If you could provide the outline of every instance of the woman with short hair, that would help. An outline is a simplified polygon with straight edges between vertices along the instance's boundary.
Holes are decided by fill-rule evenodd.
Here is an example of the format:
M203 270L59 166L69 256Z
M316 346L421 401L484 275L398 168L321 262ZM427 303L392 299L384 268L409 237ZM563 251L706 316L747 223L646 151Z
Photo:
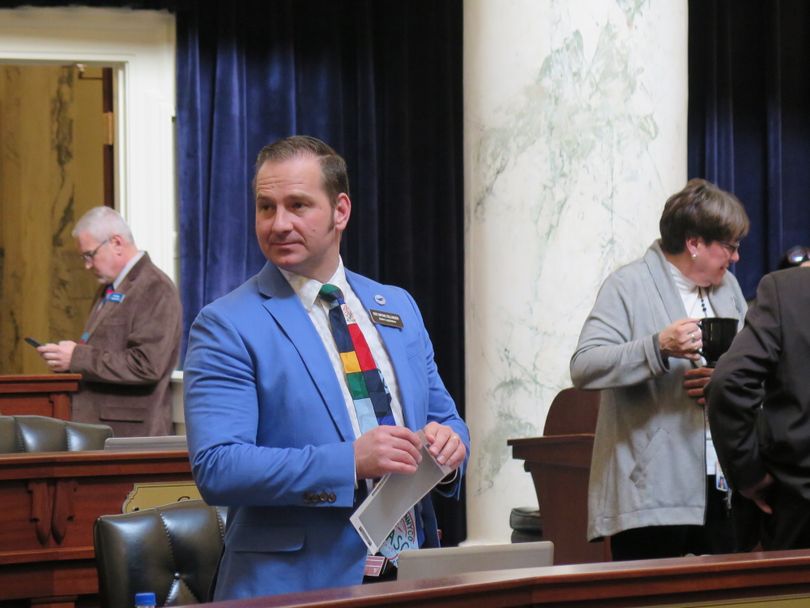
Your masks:
M590 473L588 539L610 537L613 559L643 559L694 554L731 552L736 549L729 510L725 505L726 488L714 454L703 407L703 389L713 371L702 361L700 318L716 316L737 318L741 327L747 306L737 281L727 268L739 260L740 241L748 232L750 222L738 198L703 179L692 179L666 202L659 224L661 238L652 244L643 257L613 272L604 282L584 325L569 367L575 387L602 391Z

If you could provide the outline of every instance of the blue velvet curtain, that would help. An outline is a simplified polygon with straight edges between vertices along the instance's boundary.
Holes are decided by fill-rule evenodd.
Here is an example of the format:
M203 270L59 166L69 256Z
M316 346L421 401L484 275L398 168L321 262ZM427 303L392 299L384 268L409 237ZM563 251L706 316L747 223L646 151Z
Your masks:
M689 0L689 81L688 166L689 176L705 177L737 195L745 206L753 226L740 251L741 259L735 270L746 297L752 298L761 275L776 269L780 256L791 246L798 244L810 245L810 85L810 4L804 0Z
M255 157L262 145L289 134L310 134L327 141L348 160L353 211L342 249L345 266L376 279L406 287L418 301L434 344L440 372L463 415L463 214L461 0L344 0L340 2L321 0L242 0L233 2L177 3L177 112L180 269L180 288L188 327L202 306L237 286L260 269L265 262L254 237L254 211L251 182ZM446 544L455 544L466 536L464 505L439 499L436 509Z

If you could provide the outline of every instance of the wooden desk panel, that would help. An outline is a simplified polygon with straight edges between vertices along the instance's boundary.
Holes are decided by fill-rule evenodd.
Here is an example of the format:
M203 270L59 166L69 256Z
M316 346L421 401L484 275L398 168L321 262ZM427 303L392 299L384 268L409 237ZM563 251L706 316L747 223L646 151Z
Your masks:
M136 482L186 481L192 479L187 451L139 452L86 451L30 454L13 454L0 457L0 600L29 600L33 603L56 606L72 606L78 600L93 604L98 591L92 536L93 525L99 515L121 512L122 505Z
M467 574L439 579L384 583L244 600L206 604L209 608L344 608L382 606L393 608L417 606L429 608L470 607L480 608L537 606L543 608L607 608L679 605L692 602L711 603L754 598L769 598L810 594L810 552L806 551L777 552L560 566L519 570Z
M543 539L554 542L554 564L574 564L606 561L610 559L608 544L602 541L587 543L587 501L588 483L594 434L576 434L571 435L555 435L532 438L508 440L508 444L512 447L514 458L524 460L524 467L532 476L543 523Z
M53 417L65 420L71 420L71 394L78 391L81 374L48 374L44 375L0 375L0 415L39 415Z

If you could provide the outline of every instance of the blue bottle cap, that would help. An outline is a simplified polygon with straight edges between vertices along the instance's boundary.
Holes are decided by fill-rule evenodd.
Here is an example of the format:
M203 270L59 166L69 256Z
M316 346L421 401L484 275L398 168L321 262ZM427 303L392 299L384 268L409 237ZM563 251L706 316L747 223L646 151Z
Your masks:
M142 592L135 594L135 602L134 602L136 606L156 606L156 596L154 592Z

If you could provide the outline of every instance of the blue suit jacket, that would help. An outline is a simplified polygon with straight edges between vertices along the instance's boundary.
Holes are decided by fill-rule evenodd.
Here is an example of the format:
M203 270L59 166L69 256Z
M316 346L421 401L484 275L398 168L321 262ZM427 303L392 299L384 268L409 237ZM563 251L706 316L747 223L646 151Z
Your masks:
M267 264L260 273L226 296L203 308L192 327L184 369L185 417L193 475L207 503L230 506L224 549L216 584L215 599L219 600L360 584L367 550L348 519L362 497L355 489L353 431L339 382L324 346L298 297L275 266ZM469 448L469 434L437 372L431 344L415 302L405 290L380 284L347 271L348 281L364 306L400 315L404 328L377 326L398 378L405 424L416 432L431 420L451 426ZM435 518L428 498L418 508L428 545L436 542ZM374 295L383 295L386 304L375 303Z

